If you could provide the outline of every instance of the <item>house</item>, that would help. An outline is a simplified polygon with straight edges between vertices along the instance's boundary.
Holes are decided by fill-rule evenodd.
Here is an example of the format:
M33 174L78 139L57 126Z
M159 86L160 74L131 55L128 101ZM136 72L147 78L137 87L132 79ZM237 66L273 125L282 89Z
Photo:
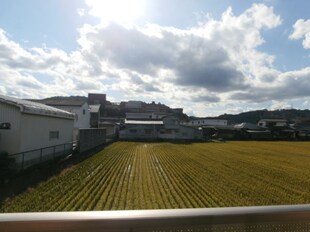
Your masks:
M74 115L66 111L43 104L11 97L0 95L0 122L5 122L10 124L10 130L1 130L0 135L0 146L1 150L5 151L11 156L17 153L21 153L33 150L60 145L72 142L74 119ZM45 159L49 159L51 155L54 152L52 148L39 152L28 152L27 155L21 156L14 156L17 163L26 163L30 166L33 160L38 159L40 155Z
M217 118L208 117L206 118L195 118L190 120L190 121L186 123L186 125L198 127L205 126L227 126L228 122L227 119Z
M301 119L303 120L298 120L293 127L295 129L296 137L297 139L304 140L310 140L310 119Z
M125 102L121 102L120 105L120 109L123 113L124 112L138 113L142 112L142 106L143 102L141 101L129 101Z
M180 124L179 120L173 116L167 116L163 118L158 120L131 120L125 119L125 128L119 132L120 139L133 140L137 139L150 140L156 140L160 139L167 140L202 140L202 133L198 129L186 126Z
M94 105L99 105L99 109L101 117L102 116L104 116L105 107L107 103L106 96L106 94L92 93L88 93L88 99L87 101L89 106Z
M153 112L151 113L126 113L126 119L129 120L157 120L161 119L166 116L169 116L165 113L163 113L157 112L159 113Z
M262 119L258 121L257 125L264 128L280 128L287 127L288 125L288 124L287 120L283 119Z
M111 117L100 117L99 124L99 128L106 129L106 132L107 138L114 138L118 136L118 134L120 126L124 120L123 118Z
M81 98L81 99L74 97L53 97L55 98L51 98L39 100L31 100L33 101L41 103L63 110L67 111L73 114L74 116L74 123L73 140L76 141L80 138L78 138L78 133L79 129L84 128L84 129L89 128L90 128L90 109L88 104L86 100Z
M101 106L100 104L98 105L89 105L90 111L90 124L91 128L98 128L99 126L100 114L101 116L100 111Z

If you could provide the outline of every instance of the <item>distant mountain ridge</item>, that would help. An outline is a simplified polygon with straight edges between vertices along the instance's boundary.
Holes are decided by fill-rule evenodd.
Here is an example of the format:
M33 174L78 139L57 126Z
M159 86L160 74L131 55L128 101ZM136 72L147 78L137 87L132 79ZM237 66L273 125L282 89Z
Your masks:
M255 123L255 124L261 119L286 119L292 122L302 119L310 119L310 110L286 109L270 111L265 109L263 110L249 111L234 115L235 114L224 114L217 117L219 118L223 118L227 119L229 124L241 123L244 122Z

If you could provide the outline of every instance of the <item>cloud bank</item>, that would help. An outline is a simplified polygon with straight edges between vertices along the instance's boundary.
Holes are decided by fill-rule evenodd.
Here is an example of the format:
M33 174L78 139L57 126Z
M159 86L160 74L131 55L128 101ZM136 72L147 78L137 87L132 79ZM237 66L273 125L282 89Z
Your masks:
M207 109L227 111L227 104L236 108L248 103L260 104L264 102L281 101L288 99L310 98L310 68L281 72L273 67L275 57L257 49L265 42L262 34L262 30L270 30L282 24L281 16L275 14L272 7L261 4L254 4L240 15L234 15L232 8L228 8L218 21L210 17L204 22L199 22L195 27L183 29L172 27L165 27L150 23L143 26L129 25L123 25L119 23L103 22L96 25L85 25L79 29L78 47L75 52L67 53L57 48L37 47L27 49L12 40L5 31L0 29L0 93L25 98L36 98L60 95L85 95L89 92L118 93L118 100L135 99L155 100L160 99L169 105L176 107L183 107L192 112L199 114L208 114ZM299 20L294 24L294 32L290 35L290 39L304 39L304 48L310 48L309 21Z

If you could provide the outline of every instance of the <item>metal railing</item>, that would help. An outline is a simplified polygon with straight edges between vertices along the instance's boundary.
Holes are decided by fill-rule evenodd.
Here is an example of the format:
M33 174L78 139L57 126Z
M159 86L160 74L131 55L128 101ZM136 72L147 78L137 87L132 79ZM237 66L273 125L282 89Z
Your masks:
M229 232L238 231L268 231L272 232L277 231L288 231L303 232L310 231L310 205L293 205L291 206L244 207L197 209L182 209L160 210L141 210L119 211L99 211L77 212L61 212L39 213L12 213L0 214L0 231L69 231L137 231L172 232L176 231L181 232L210 231L214 232L223 231Z
M72 153L74 144L73 142L69 143L66 143L53 146L46 147L38 149L31 150L15 154L9 155L9 158L11 158L15 160L14 164L12 165L12 169L19 171L26 169L32 166L41 164L47 161L55 160L56 159L65 155Z

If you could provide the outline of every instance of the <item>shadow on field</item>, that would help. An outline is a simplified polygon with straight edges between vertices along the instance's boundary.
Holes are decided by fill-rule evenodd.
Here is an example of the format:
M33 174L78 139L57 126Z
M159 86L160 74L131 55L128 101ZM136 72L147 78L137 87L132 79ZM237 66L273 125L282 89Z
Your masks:
M21 193L29 189L33 188L41 182L47 180L52 177L61 173L64 169L70 168L88 158L101 151L113 142L113 141L102 145L92 149L82 154L76 153L71 154L57 161L51 162L47 162L30 168L18 173L12 174L9 179L3 180L0 183L0 205L2 205L5 200Z

